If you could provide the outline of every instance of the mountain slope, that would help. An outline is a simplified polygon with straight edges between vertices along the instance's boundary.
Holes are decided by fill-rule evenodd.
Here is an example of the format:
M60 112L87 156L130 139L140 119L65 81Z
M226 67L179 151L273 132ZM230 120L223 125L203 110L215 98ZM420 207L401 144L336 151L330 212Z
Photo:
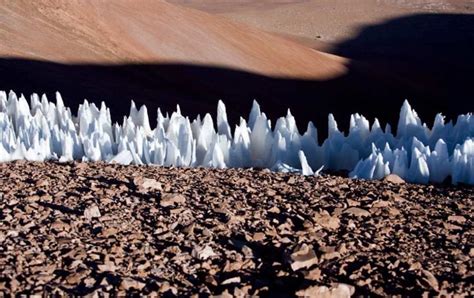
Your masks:
M67 0L59 1L47 0L33 1L21 0L4 2L0 8L0 38L7 42L0 44L0 55L32 58L58 62L72 63L97 62L101 63L148 62L187 63L219 66L276 76L325 79L339 75L345 71L342 59L317 52L294 43L261 31L201 12L172 5L163 1L145 0L73 1Z

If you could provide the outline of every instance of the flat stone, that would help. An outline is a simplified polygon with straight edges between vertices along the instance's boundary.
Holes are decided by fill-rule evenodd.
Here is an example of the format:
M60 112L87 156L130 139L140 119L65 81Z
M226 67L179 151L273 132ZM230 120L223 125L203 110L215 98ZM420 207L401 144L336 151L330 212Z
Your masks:
M464 216L456 215L452 215L448 217L448 221L454 222L460 224L464 224L466 222L466 218Z
M390 174L383 179L386 183L387 182L394 184L402 184L406 183L404 179L403 179L399 176L395 174Z
M296 292L296 296L301 297L307 297L330 298L348 298L352 296L355 292L355 288L353 286L345 284L339 284L330 288L326 286L311 286L303 290Z
M239 277L231 277L233 278L229 278L225 280L220 284L222 285L226 285L230 284L237 283L237 284L241 282L241 278Z
M340 225L340 221L338 217L336 216L332 216L327 212L320 212L322 213L317 213L314 217L315 222L324 228L328 229L329 230L336 230L338 229Z
M156 191L160 191L163 189L161 183L154 179L149 178L137 177L138 178L134 178L133 182L137 188L144 190L151 191L149 190Z
M99 209L97 205L94 204L84 210L84 217L89 220L90 220L93 218L97 218L101 217L101 214Z
M132 289L141 290L145 287L145 283L142 282L135 279L126 277L127 278L122 279L121 283L120 284L120 288L125 289L123 290L128 290Z
M342 212L344 213L353 215L357 217L366 217L370 216L370 212L364 209L356 207L351 207L347 209Z
M209 246L202 247L196 246L192 251L192 256L200 260L205 260L216 255L211 247Z
M292 253L290 257L291 259L291 267L293 271L296 271L303 268L308 268L318 263L318 259L313 249L309 245L303 244L303 245L299 247Z
M180 194L168 193L164 194L163 194L161 199L160 202L160 206L165 207L169 207L174 205L183 204L186 202L186 197Z
M422 269L424 270L421 270L422 280L428 284L433 290L438 291L439 289L439 284L437 279L430 271L426 270Z

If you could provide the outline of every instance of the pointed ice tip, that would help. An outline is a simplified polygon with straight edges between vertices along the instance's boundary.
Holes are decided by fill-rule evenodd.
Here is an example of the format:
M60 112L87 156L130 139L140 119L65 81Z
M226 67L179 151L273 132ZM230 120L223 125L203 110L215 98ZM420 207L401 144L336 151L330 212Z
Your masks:
M334 116L331 112L328 116L328 133L330 134L336 131L338 131L338 126Z
M292 117L292 114L290 108L288 108L287 111L287 115L288 117Z
M130 107L131 109L136 108L136 105L133 99L131 101Z
M374 123L372 125L372 131L376 130L377 129L381 129L381 126L379 121L378 118L375 118Z
M176 113L179 115L181 115L181 109L179 104L177 104L176 109Z
M444 126L445 124L445 118L441 113L437 113L435 117L434 123L433 127L438 126Z

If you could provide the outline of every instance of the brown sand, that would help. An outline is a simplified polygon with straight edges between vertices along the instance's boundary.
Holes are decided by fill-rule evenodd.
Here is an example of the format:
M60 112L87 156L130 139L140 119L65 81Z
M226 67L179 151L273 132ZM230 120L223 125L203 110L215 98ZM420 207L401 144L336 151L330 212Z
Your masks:
M473 240L473 208L474 188L427 186L376 181L361 181L332 176L308 177L254 170L169 169L159 167L74 163L69 164L14 162L0 164L0 292L6 294L72 294L81 295L106 292L121 296L133 293L187 296L215 294L289 296L294 294L312 296L331 289L331 295L345 297L352 293L367 296L414 296L444 294L472 294L474 245Z
M284 39L241 24L235 24L221 17L212 16L205 13L172 5L163 1L145 0L84 1L54 0L42 0L38 1L20 0L3 3L0 8L0 40L0 56L12 56L39 59L56 62L79 63L91 62L110 63L141 62L201 64L209 66L220 66L276 76L325 79L343 74L346 70L343 59L320 53Z
M246 0L240 1L194 0L167 0L170 2L197 9L218 15L259 28L266 31L278 33L288 38L323 51L330 51L332 46L354 36L361 27L404 16L425 13L455 13L470 14L474 13L474 2L470 0L411 0L407 1L393 0L292 0L275 1L273 0L255 1Z

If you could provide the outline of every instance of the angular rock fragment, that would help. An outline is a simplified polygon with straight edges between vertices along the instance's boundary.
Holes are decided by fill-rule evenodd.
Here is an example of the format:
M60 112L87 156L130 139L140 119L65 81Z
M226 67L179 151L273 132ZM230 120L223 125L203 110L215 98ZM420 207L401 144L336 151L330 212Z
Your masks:
M154 179L149 178L137 177L133 179L133 181L134 185L139 189L149 191L160 191L163 189L161 183Z
M316 223L329 230L335 230L339 228L340 222L339 218L335 216L331 216L327 211L323 211L323 212L315 214L314 219Z
M184 204L186 201L186 197L180 194L168 193L165 194L163 194L160 201L160 206L165 207L169 207L175 205Z
M343 213L350 214L356 217L366 217L370 216L370 212L364 209L355 207L351 207L343 211Z
M213 250L210 246L206 246L202 247L197 246L193 248L192 252L192 256L200 260L205 260L216 255Z
M302 245L297 247L293 252L290 257L291 267L293 271L296 271L303 268L309 268L314 265L318 263L318 259L312 247L308 245L304 244Z
M465 223L466 222L466 218L464 216L456 215L452 215L448 217L448 221L455 222L453 223L461 224L461 225Z
M311 297L334 298L349 298L354 294L355 290L353 286L341 283L335 286L329 288L325 286L312 286L300 291L296 292L296 295L300 297Z
M101 217L101 214L99 209L97 205L92 205L90 206L84 210L84 214L83 214L86 219L89 220L94 219L92 218L97 218Z
M430 271L426 270L422 269L424 270L421 270L421 278L422 282L423 282L430 286L433 290L438 291L439 291L439 284L437 279Z
M391 174L387 176L383 179L386 183L387 182L394 184L404 184L405 182L406 181L399 176L395 174Z
M226 285L235 283L239 284L241 282L241 278L239 277L231 277L233 278L229 278L225 280L220 284L222 285Z
M87 163L80 169L69 164L23 162L0 165L0 265L3 274L0 278L1 292L7 296L22 293L45 295L57 294L106 296L111 295L125 296L139 293L145 296L212 296L226 290L229 295L268 295L276 293L283 296L302 295L346 295L352 292L352 286L338 286L342 282L357 286L357 295L415 297L424 292L445 295L467 295L472 287L469 278L474 249L470 246L469 233L473 230L472 213L473 188L438 185L426 186L407 183L396 185L382 181L349 180L340 176L324 175L316 177L307 177L249 169L231 169L225 170L107 165L100 163ZM161 191L146 190L128 183L130 177L160 177ZM35 181L48 181L38 191Z
M129 290L133 289L137 290L141 290L145 287L145 283L142 282L132 278L127 277L123 279L122 280L119 287L125 290Z

